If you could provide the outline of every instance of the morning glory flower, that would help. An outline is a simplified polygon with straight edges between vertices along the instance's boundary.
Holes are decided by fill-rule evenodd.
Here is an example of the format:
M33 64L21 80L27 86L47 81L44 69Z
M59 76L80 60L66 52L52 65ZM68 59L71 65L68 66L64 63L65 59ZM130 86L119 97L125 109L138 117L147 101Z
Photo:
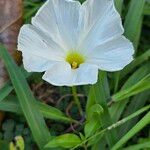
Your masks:
M26 70L30 72L45 72L43 79L50 83L54 85L61 86L70 86L88 84L93 84L97 82L98 74L98 70L113 71L117 71L122 69L133 60L133 56L132 56L134 52L132 43L122 35L124 31L121 20L120 16L116 10L114 6L113 0L87 0L82 5L79 1L71 0L48 0L39 10L36 15L32 19L32 25L24 25L21 29L18 40L18 50L22 51L23 59L23 63Z

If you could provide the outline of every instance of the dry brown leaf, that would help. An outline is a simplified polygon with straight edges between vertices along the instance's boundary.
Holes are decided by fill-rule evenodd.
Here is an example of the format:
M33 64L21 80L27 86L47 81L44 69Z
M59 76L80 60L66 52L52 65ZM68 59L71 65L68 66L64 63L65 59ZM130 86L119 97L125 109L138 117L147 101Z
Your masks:
M16 49L18 33L19 33L20 28L22 24L22 20L23 8L22 0L0 0L0 43L4 44L6 48L7 48L11 55L12 54L13 54ZM1 60L0 62L0 87L2 87L4 83L7 79L7 75L3 64Z

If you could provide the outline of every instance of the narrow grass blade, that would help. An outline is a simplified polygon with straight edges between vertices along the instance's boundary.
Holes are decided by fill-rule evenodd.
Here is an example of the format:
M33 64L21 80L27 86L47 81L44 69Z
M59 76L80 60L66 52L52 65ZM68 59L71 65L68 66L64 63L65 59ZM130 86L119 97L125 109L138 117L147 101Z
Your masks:
M35 103L36 101L25 79L25 78L19 68L15 63L11 56L9 55L7 51L4 47L0 45L0 55L4 61L5 64L9 74L11 80L14 87L19 100L20 106L24 114L30 128L32 132L34 138L38 145L41 150L47 142L50 135L47 127L46 126L45 122Z
M144 107L144 106L149 99L150 95L150 94L149 90L146 91L141 93L134 96L126 109L126 111L124 113L123 117L126 117L138 110L143 107ZM121 137L127 133L138 121L139 117L135 118L129 122L128 122L124 125L120 127L119 132L119 137Z
M16 102L16 97L15 97L11 95L7 97L7 99L2 100L0 103L0 110L2 111L14 113L21 114L23 113L18 102L17 100Z
M150 124L150 112L148 112L134 127L124 136L113 146L112 150L118 150L119 149L130 139L137 133L141 130L147 125Z
M109 132L115 128L116 128L122 125L128 121L132 119L145 112L146 110L147 112L150 108L150 105L146 106L132 114L127 117L126 117L119 121L104 129L98 132L92 136L85 140L80 144L71 149L72 150L73 150L85 143L89 141L90 140L91 140L96 137L101 135L107 132ZM146 117L146 118L147 119L149 116Z
M94 88L91 87L89 93L89 94L86 105L86 119L88 119L90 115L90 108L95 104L96 104L94 96L95 96Z
M113 72L113 77L112 81L113 85L112 85L114 92L112 93L116 93L118 90L119 85L120 75L121 72L119 71L114 73Z
M117 11L121 14L123 6L123 0L115 0L115 4Z
M4 87L0 89L0 101L1 101L10 94L13 89L13 87L9 84L6 85L8 86L4 86Z
M132 69L134 69L138 66L145 62L146 61L150 58L150 49L146 51L146 52L139 56L135 59L134 60L131 64L124 68L123 71L121 71L120 79L124 78L124 77L132 71L134 70Z
M137 70L134 74L129 77L129 78L122 87L121 90L124 90L130 87L138 82L143 78L150 73L149 66L150 64L148 63L146 64ZM113 120L114 121L120 120L119 119L121 115L124 110L125 107L129 100L130 99L127 99L125 100L112 105L109 109L111 116Z
M45 118L54 120L67 123L75 122L78 123L78 122L72 119L65 116L65 114L56 108L45 104L41 102L36 102L36 104L38 108ZM17 98L14 96L11 95L9 96L4 100L0 102L0 110L10 112L21 114L23 113L18 102Z
M145 149L146 150L147 149L148 150L148 147L150 150L150 141L146 141L148 142L144 142L139 144L132 145L128 147L121 149L124 150L140 150Z
M4 99L13 91L14 87L12 85L10 80L8 80L5 84L0 90L0 101ZM29 77L33 74L31 73L27 73L21 66L20 69L24 75L26 79L27 78Z
M140 36L142 22L143 16L142 18L145 2L145 0L131 0L129 10L126 17L124 26L125 30L125 36L129 38L134 44L135 49L137 49L138 44L138 40Z
M114 95L112 97L113 102L118 102L122 100L124 100L132 96L142 92L146 90L150 89L150 74L149 74L146 76L134 85L124 90L122 90Z
M76 122L77 124L77 121L75 121L72 119L67 117L59 110L51 106L44 104L40 102L37 102L37 104L38 108L43 115L44 117L55 120L64 122L68 122L68 123L72 122Z
M144 8L144 13L143 11L144 15L150 15L150 1L148 0L147 0Z
M128 12L126 16L125 21L124 27L125 31L124 35L133 42L135 50L137 49L139 42L141 31L143 19L143 13L145 2L145 0L131 0L130 2L130 6ZM118 72L113 74L114 86L114 92L116 92L118 88L120 78L120 74L122 73ZM115 2L116 4L116 8L117 6L120 12L120 10L123 4L123 0L116 0ZM131 66L129 65L128 65L129 67ZM135 53L136 55L136 50ZM121 71L122 72L125 70Z

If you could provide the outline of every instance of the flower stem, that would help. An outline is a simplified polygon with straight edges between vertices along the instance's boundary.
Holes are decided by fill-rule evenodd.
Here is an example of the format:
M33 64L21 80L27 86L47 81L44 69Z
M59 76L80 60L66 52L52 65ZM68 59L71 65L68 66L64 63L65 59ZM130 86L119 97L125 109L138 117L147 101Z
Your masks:
M79 98L78 98L77 94L77 90L75 86L72 87L72 92L74 99L75 102L79 110L80 115L83 116L83 112L82 109Z

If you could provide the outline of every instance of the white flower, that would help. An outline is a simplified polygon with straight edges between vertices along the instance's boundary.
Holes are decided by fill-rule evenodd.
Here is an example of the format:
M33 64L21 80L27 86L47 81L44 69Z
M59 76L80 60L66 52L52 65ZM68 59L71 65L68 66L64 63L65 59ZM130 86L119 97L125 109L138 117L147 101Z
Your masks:
M114 6L113 0L88 0L81 5L80 2L72 0L48 0L40 9L36 15L36 16L32 18L32 25L24 25L21 29L19 36L18 43L18 48L21 52L22 50L24 67L28 71L41 72L45 72L43 79L50 83L54 85L62 86L64 85L69 86L87 84L92 84L96 83L98 75L98 69L108 71L117 71L122 69L133 60L133 56L132 56L134 52L132 43L128 40L122 35L124 31L122 26L121 19L119 15Z

